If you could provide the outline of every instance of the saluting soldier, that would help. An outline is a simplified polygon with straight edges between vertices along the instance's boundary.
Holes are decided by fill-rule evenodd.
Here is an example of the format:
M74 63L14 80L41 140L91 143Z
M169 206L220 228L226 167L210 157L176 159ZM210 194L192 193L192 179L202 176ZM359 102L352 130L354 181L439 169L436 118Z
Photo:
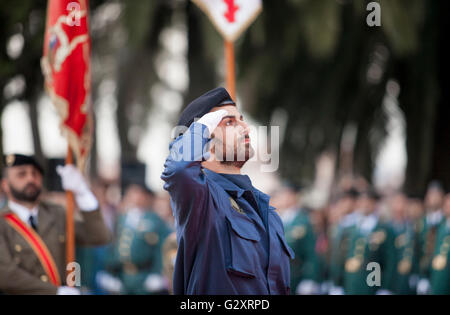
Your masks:
M300 200L299 188L293 185L288 185L276 194L276 199L282 199L281 207L277 207L283 222L285 230L285 234L288 245L294 250L295 257L291 262L291 294L316 294L320 293L319 279L320 271L320 266L316 250L316 236L308 214L306 209L299 206Z
M166 161L162 178L165 182L164 188L169 192L176 223L178 246L174 278L174 294L290 294L289 261L293 254L285 239L282 221L269 202L270 197L255 188L248 176L241 174L241 168L254 154L250 141L248 126L232 99L224 88L217 88L196 99L183 111L178 125L183 127L183 133L170 144L170 154Z
M431 275L430 279L431 285L431 294L446 295L450 295L450 267L449 263L450 257L450 194L446 194L443 205L443 213L445 217L439 228L434 254L431 265Z
M439 228L443 220L442 207L442 203L444 195L444 192L441 186L438 182L432 182L429 186L425 198L425 216L422 221L419 232L420 250L420 279L417 286L417 294L430 294L430 274L432 261L435 250L436 238Z
M361 216L358 220L357 224L353 226L350 235L349 250L345 264L344 283L344 288L345 294L353 295L358 294L370 295L373 294L389 294L391 291L391 281L393 277L393 268L394 264L392 260L394 258L392 233L387 224L381 222L376 211L378 196L374 191L371 190L362 192L357 202L357 208ZM380 275L379 279L381 283L368 283L368 277L371 269L367 270L368 263L375 263L379 264ZM376 278L371 280L377 280Z
M64 208L40 201L42 188L43 170L34 157L16 154L6 156L5 167L2 182L2 188L8 198L7 204L0 212L0 291L6 294L80 294L78 289L65 286L66 260L65 256L66 250L65 234L66 230L66 217ZM57 171L62 179L63 189L73 191L76 203L81 211L82 221L75 221L75 235L76 243L80 245L101 245L107 243L111 237L100 212L98 201L90 190L81 173L72 165L58 166Z
M112 252L107 262L107 269L116 280L114 281L104 281L106 275L101 273L100 280L101 286L112 293L131 294L168 294L168 284L162 274L162 248L165 238L170 234L171 230L167 225L152 209L153 193L147 188L142 185L132 184L127 187L124 197L123 206L124 212L118 218L116 233L116 239L112 247ZM112 283L112 287L108 286Z

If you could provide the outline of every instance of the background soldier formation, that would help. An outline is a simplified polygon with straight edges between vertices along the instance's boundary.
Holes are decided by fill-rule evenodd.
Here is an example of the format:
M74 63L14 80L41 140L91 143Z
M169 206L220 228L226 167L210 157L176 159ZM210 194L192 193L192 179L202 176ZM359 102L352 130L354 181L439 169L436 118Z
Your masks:
M112 227L114 238L110 244L101 249L94 249L96 253L90 255L80 256L86 258L81 265L88 269L95 265L90 280L85 282L85 289L87 293L98 294L167 294L171 293L171 269L173 271L174 258L170 258L173 254L173 237L167 237L173 232L173 220L171 220L170 206L165 194L157 195L146 187L140 180L136 180L126 186L124 194L116 206L105 203L105 209L112 208L113 216ZM93 250L88 248L81 248L77 253L89 252ZM101 191L107 192L110 187ZM167 252L163 257L164 248ZM166 261L163 270L163 260Z
M450 294L450 268L448 264L450 240L450 194L445 195L441 186L433 181L429 186L424 199L399 193L382 197L369 187L362 187L342 189L332 198L328 205L320 209L308 208L302 200L300 190L287 186L279 190L272 201L276 204L285 224L286 239L297 254L291 265L291 281L292 293L301 294L444 294ZM380 283L372 283L371 273L374 269L370 263L377 263L380 268Z
M423 200L417 196L407 196L402 193L380 196L367 185L357 183L337 189L325 206L320 208L308 207L306 190L294 185L284 185L272 194L271 204L277 209L283 221L286 240L295 253L295 259L291 261L291 294L450 294L450 268L448 264L450 245L450 194L445 195L441 186L435 182L430 184ZM81 265L82 292L88 294L172 294L172 281L177 245L172 213L167 193L157 194L145 187L143 178L134 178L124 185L122 198L117 183L94 182L92 186L106 225L114 236L112 241L105 245L96 247L77 247L77 260ZM380 265L380 285L370 286L367 281L372 269L367 269L367 265L374 262ZM64 192L43 192L42 199L49 203L65 205ZM16 251L23 251L14 243L5 245ZM39 290L35 291L24 288L23 293L46 293ZM40 220L39 233L43 231L45 221ZM43 273L38 263L35 270L39 276ZM56 241L64 241L63 232ZM48 281L43 277L37 277L39 281ZM4 197L2 203L7 203Z
M286 239L295 253L295 258L291 263L291 294L450 294L450 268L448 264L450 244L450 194L446 195L439 184L431 182L424 198L397 193L390 196L381 196L368 187L341 189L326 206L318 209L305 206L302 189L293 185L285 185L274 193L270 203L276 207L283 220ZM165 294L171 292L172 275L177 246L175 233L168 236L173 227L168 199L159 196L148 199L147 208L151 228L145 230L141 224L134 227L127 222L135 209L119 215L116 233L116 242L111 246L113 254L104 266L118 282L103 279L102 272L98 278L108 293L141 293ZM367 265L372 262L379 263L381 285L369 286L366 279L372 270L367 270ZM156 235L160 242L149 242L150 235ZM127 191L122 203L126 204L131 192ZM151 210L156 198L160 200L155 210ZM148 263L138 264L144 255ZM131 198L129 205L141 203ZM142 265L153 266L140 271ZM135 277L141 280L123 280ZM120 255L127 251L128 258Z

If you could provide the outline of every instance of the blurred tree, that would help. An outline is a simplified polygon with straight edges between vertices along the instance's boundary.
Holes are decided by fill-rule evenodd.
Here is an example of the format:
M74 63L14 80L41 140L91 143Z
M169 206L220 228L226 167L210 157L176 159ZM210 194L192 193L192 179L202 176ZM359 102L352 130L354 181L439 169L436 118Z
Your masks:
M352 125L356 131L351 172L371 179L374 159L386 135L386 118L382 107L388 81L394 78L400 85L399 104L405 115L406 123L408 161L405 184L406 192L421 193L430 179L439 179L450 186L449 156L448 91L448 73L441 65L448 64L445 47L448 1L402 0L380 0L382 27L367 27L366 22L368 0L300 0L272 1L264 0L264 12L236 44L238 93L245 107L262 124L268 124L280 110L287 114L281 152L280 174L284 177L297 182L314 180L316 158L325 151L335 152L337 171L345 170L346 161L341 160L341 145L346 131ZM189 84L184 94L186 104L224 78L219 65L223 58L222 39L199 9L186 0L157 1L91 0L93 77L92 98L96 104L102 82L110 80L114 81L117 104L117 122L123 161L135 161L139 136L134 131L145 124L147 114L152 105L150 88L161 81L156 72L158 55L161 51L161 33L174 22L174 11L182 9L187 31ZM47 0L18 0L13 2L0 1L0 112L13 100L24 100L28 104L36 154L42 157L37 121L37 102L44 91L40 66ZM91 169L96 173L94 148Z
M136 155L138 142L138 138L132 139L130 132L132 124L143 124L147 115L142 115L142 105L148 109L151 104L150 93L150 88L157 80L155 72L155 60L160 48L160 33L171 22L172 10L172 1L121 1L124 7L122 21L128 43L119 49L118 56L117 91L117 120L122 153L122 161L131 162L137 161Z
M189 76L189 85L185 95L185 106L190 102L202 94L216 86L216 61L213 54L207 49L217 48L217 45L211 45L211 39L210 32L207 32L210 22L206 20L203 13L190 1L186 1L185 10L187 18L186 22L187 26L188 51L187 55ZM219 41L219 48L223 44Z
M408 192L422 192L431 176L434 137L436 125L437 79L436 75L438 16L438 2L418 0L409 1L399 0L381 1L382 27L367 27L366 22L366 6L370 1L361 0L347 1L321 0L292 0L283 2L264 1L264 10L261 16L238 43L239 79L238 87L247 107L263 124L268 123L277 108L281 108L289 113L282 147L280 171L281 175L293 181L313 180L315 160L322 152L330 150L336 152L338 172L340 168L340 146L344 130L350 125L356 126L353 172L371 180L374 159L386 134L386 118L382 108L388 80L394 79L399 82L401 90L399 101L406 118L408 163L404 188ZM445 139L441 137L439 148L443 146ZM435 178L443 178L444 174L435 174ZM440 156L440 165L446 156ZM442 150L433 154L438 156Z
M46 0L20 0L13 3L5 1L0 3L0 22L2 31L0 37L0 89L1 93L0 108L1 113L8 103L15 100L25 101L29 108L32 134L35 153L38 159L43 163L44 157L42 151L37 120L37 104L42 91L43 83L43 79L40 69L40 59L42 55L42 46L45 21L45 16ZM18 87L17 89L11 88L15 92L7 93L5 89L6 85ZM3 156L3 147L1 146L1 153Z
M399 81L401 90L399 100L406 119L406 144L408 160L404 188L406 192L414 194L424 194L427 184L431 179L432 161L435 131L437 127L436 122L436 113L439 90L437 78L438 57L437 53L438 43L438 1L419 1L410 2L402 1L386 2L382 4L387 6L392 17L387 33L391 39L396 65L395 76ZM441 174L437 179L441 179L445 174Z
M432 167L430 179L440 179L444 185L446 190L450 192L450 123L449 125L450 109L449 103L450 95L450 91L448 87L450 86L450 78L448 70L450 66L449 60L450 50L447 44L447 31L449 28L449 21L447 14L450 10L450 1L439 0L437 6L437 23L438 35L437 44L438 56L437 67L439 90L438 105L436 115L437 119L434 134L434 148L432 152Z
M38 123L38 102L44 92L43 86L44 82L40 65L40 61L43 51L43 42L46 19L46 14L47 0L18 0L13 3L6 1L0 2L0 22L2 31L0 37L0 89L1 93L0 102L0 115L7 104L15 100L23 101L28 104L34 150L36 156L43 166L46 167L45 158L42 149ZM5 87L12 84L17 86L18 82L24 88L14 89L14 93L7 93ZM91 0L90 5L94 8L105 1L95 0ZM3 145L0 145L0 154L3 155ZM2 144L2 137L0 137L0 144Z
M262 15L244 38L239 53L240 78L243 82L249 78L259 78L251 80L255 97L245 99L254 115L264 123L268 123L275 108L282 107L290 114L286 126L285 140L281 149L283 162L280 166L280 173L293 181L313 180L314 174L315 158L324 151L331 150L338 153L344 128L351 123L357 127L357 136L354 151L354 172L361 174L370 179L373 167L373 157L385 133L380 110L390 66L388 52L383 42L384 36L380 30L367 27L366 22L365 1L359 1L339 3L333 0L305 1L287 1L282 3L264 2L264 10ZM373 78L369 76L370 67L376 67L377 71Z

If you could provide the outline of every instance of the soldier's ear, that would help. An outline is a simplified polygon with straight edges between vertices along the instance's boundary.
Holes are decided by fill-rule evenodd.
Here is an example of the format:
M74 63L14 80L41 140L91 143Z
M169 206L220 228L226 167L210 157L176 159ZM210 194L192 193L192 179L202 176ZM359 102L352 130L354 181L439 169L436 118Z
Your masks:
M211 154L215 154L215 141L211 140L213 141L210 141L210 150Z
M9 193L9 188L8 184L7 179L6 177L2 177L1 182L1 188L4 193Z

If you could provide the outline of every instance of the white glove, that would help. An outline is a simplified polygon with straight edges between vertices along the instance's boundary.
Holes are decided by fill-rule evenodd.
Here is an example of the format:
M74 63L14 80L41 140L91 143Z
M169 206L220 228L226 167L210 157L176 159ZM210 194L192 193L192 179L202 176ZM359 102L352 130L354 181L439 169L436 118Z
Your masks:
M98 271L96 275L96 281L99 287L109 292L109 293L118 294L122 291L123 287L122 283L119 279L104 271Z
M327 295L329 293L330 289L332 286L332 282L330 281L325 281L320 284L319 294L322 295Z
M376 295L392 295L392 292L388 290L384 289L379 289L378 291L377 289Z
M345 293L343 287L332 285L329 291L329 295L344 295Z
M417 287L419 280L419 276L415 274L414 274L410 276L408 283L409 283L409 287L412 289L418 288Z
M97 209L99 205L97 200L89 188L83 176L79 170L74 166L70 164L63 166L57 166L56 171L61 176L63 189L67 191L68 190L73 192L78 206L82 211L92 211Z
M317 283L315 281L311 280L302 280L298 285L296 289L296 294L299 295L309 295L318 294L319 292L319 287Z
M144 283L144 286L147 291L152 293L153 292L158 292L169 289L168 288L168 284L165 278L158 274L149 274L146 279Z
M80 290L76 288L72 287L64 286L60 286L62 287L58 287L57 291L57 295L81 295Z
M420 279L417 284L417 294L420 295L425 295L429 294L430 288L430 283L428 279L423 279L425 278L421 279Z
M222 109L217 111L208 113L201 117L197 122L207 126L208 129L211 135L214 131L223 118L223 117L227 115L228 113L227 111Z

